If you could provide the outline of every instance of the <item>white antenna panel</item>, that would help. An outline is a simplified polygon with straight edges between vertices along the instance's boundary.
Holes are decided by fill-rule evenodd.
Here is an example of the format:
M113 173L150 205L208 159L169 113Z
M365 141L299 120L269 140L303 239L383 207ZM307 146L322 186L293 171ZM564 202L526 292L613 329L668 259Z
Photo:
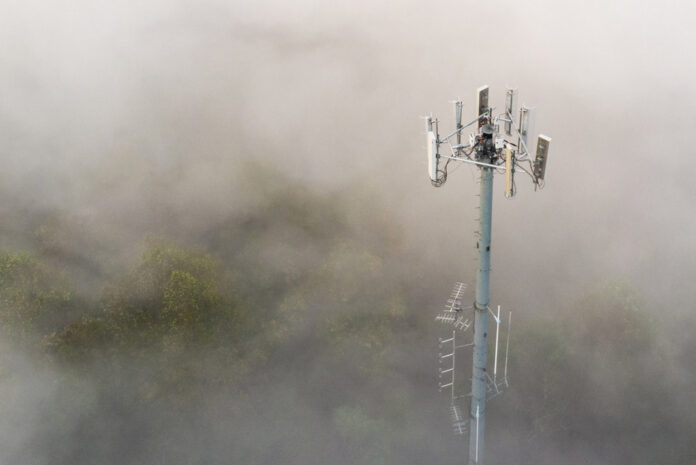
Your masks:
M432 117L426 117L426 123L427 137L426 135L428 171L431 181L437 181L438 160L437 157L437 139L433 131L433 126Z
M428 140L428 163L429 175L432 181L437 181L437 174L438 162L435 151L436 141L435 134L431 131L429 131L427 136Z
M543 180L545 176L546 167L551 139L547 136L543 135L539 135L537 143L536 155L534 163L534 173L537 178Z
M533 133L534 121L534 112L532 108L523 106L520 108L519 131L520 129L518 144L518 149L521 155L532 153L530 152L528 143L529 135Z

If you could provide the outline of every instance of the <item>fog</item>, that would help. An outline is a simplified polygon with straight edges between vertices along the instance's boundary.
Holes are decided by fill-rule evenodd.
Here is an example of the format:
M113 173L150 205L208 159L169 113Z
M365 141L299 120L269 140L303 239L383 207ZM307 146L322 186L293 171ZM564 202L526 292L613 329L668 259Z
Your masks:
M536 108L535 131L552 136L546 187L536 192L526 179L518 179L518 196L505 200L501 178L495 179L491 302L514 309L522 327L582 308L583 298L608 281L628 283L653 318L655 335L645 345L666 350L668 362L653 354L645 378L661 377L670 398L655 425L688 437L696 422L689 390L694 377L692 347L696 222L691 205L696 197L691 129L696 100L695 7L687 2L383 2L243 1L47 2L0 2L0 251L44 250L48 264L66 274L79 298L92 305L101 300L106 285L131 269L143 252L146 236L165 236L178 243L207 250L226 266L261 262L288 279L322 265L334 222L352 241L324 272L342 281L341 267L371 261L354 248L357 243L381 259L376 274L354 279L381 303L393 285L407 287L406 316L422 323L439 309L455 280L474 284L477 171L467 165L452 169L446 185L435 190L427 179L423 115L438 116L443 134L454 126L452 100L463 99L465 115L474 117L475 88L488 83L493 105L501 109L506 86L518 88L519 102ZM340 316L349 309L331 309L332 291L318 287L308 290L299 335L285 341L288 353L249 378L262 397L232 389L211 389L197 418L200 436L194 435L156 405L129 417L119 410L126 396L107 407L90 380L100 372L93 365L84 376L44 365L42 358L5 344L3 366L10 375L1 382L0 463L49 463L58 437L72 444L54 463L176 463L174 448L191 463L331 463L345 446L340 427L357 419L339 408L326 418L326 403L346 404L342 395L320 401L299 393L309 380L352 390L363 406L376 404L393 381L412 402L402 430L370 422L375 431L391 430L394 460L410 457L413 463L455 463L466 442L444 436L448 426L435 426L445 404L429 375L435 328L410 325L386 346L389 374L371 371L368 382L324 370L321 356L299 360L323 311ZM520 446L519 463L630 463L625 457L591 441L583 447L547 443L542 447L521 441L513 386L508 401L493 411L487 423L505 451L490 456L508 460ZM283 221L283 208L268 207L299 189L297 200L322 199L316 222L321 238L300 235ZM102 415L147 432L152 443L132 456L120 455L130 439L106 426L100 441L82 420ZM219 245L229 237L220 232L275 215L269 223L288 226L261 233L261 245ZM84 402L67 395L50 380L65 376ZM159 362L144 358L125 371L148 371ZM602 383L620 389L622 377L606 372ZM295 304L287 297L268 301L292 313ZM571 373L594 371L600 361L587 354L589 365ZM286 455L285 442L298 442L296 457ZM508 427L496 423L496 413L509 420ZM517 378L531 379L539 374L517 373ZM214 361L203 372L219 370ZM290 404L290 413L275 415Z

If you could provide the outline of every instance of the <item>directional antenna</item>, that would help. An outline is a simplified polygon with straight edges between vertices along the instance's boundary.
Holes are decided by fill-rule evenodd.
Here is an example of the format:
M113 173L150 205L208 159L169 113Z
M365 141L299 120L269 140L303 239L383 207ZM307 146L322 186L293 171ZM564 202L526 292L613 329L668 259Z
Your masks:
M436 184L438 177L438 171L439 157L438 153L439 147L436 136L432 117L428 116L426 119L426 138L427 156L429 175L432 182Z
M445 313L438 314L435 318L436 321L447 324L451 324L456 329L462 331L466 331L470 327L471 323L470 319L466 318L462 315L459 315L453 312L443 312Z
M477 117L479 117L487 112L489 108L489 86L485 85L477 89ZM478 126L479 128L483 127L487 122L483 119L478 119Z
M445 323L453 323L456 319L456 314L453 312L446 312L439 314L435 317L436 321L439 321Z
M456 312L462 309L461 299L466 288L466 284L461 282L456 282L445 307L445 312Z
M549 147L551 140L551 138L543 135L539 135L537 143L536 157L534 163L534 174L537 179L544 180L548 155Z
M458 399L469 396L457 395L458 380L457 375L457 350L473 347L473 342L461 342L462 334L472 325L472 321L464 310L473 311L473 306L461 307L461 302L466 286L463 282L457 282L452 290L444 311L435 316L435 320L454 328L448 337L438 339L439 344L438 363L439 390L449 392L451 421L455 434L462 435L468 430L467 425L470 419L465 420L461 413ZM492 373L484 369L486 399L490 400L503 393L508 386L507 372L509 353L511 312L508 313L504 359L503 377L499 379L498 372L500 345L500 330L503 325L501 318L501 308L499 305L495 313L489 306L485 311L491 316L495 323L495 340Z
M520 107L520 115L519 120L520 122L518 140L518 146L521 153L523 157L529 154L528 145L528 137L531 127L533 110L524 106Z
M462 313L462 299L464 292L466 289L466 284L458 281L454 286L452 291L445 305L444 311L436 316L435 320L445 324L454 326L454 328L464 332L470 327L471 323L470 319L465 317ZM473 307L467 307L467 309L471 309Z

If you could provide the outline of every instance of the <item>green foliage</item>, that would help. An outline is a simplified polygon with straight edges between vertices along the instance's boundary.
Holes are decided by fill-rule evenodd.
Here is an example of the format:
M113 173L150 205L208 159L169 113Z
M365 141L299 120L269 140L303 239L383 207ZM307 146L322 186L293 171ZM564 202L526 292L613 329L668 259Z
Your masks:
M311 328L314 341L326 350L323 355L329 358L330 363L346 363L353 369L361 370L365 376L380 368L378 360L393 340L393 328L404 320L406 307L403 289L389 275L382 258L350 241L343 241L335 244L315 267L286 294L279 309L279 317L285 328L283 333L286 342L297 337L306 337L306 329Z
M82 317L77 320L70 323L63 328L57 333L55 333L48 337L45 342L46 348L57 355L63 360L71 362L74 364L80 362L90 359L95 351L103 351L113 344L114 338L104 320L100 318L88 317Z
M58 328L67 320L73 317L75 313L71 294L67 289L62 280L31 256L25 253L11 253L0 256L0 329L2 336L22 345L32 344Z
M191 333L193 335L204 333L210 330L214 321L214 313L220 297L215 288L208 283L201 283L196 277L189 273L181 270L175 270L171 272L169 281L165 287L162 311L162 319L166 321L171 331L181 334Z
M184 249L162 240L149 240L139 265L119 283L107 290L103 303L103 316L117 344L124 348L148 348L163 344L181 349L187 345L208 343L222 319L233 318L232 302L220 293L223 277L218 263L209 255L201 251Z
M340 454L340 463L371 464L403 463L406 452L419 453L431 426L445 423L444 407L435 420L420 418L434 403L424 401L418 379L428 386L426 397L434 395L431 348L423 337L432 321L415 310L414 295L422 292L403 271L387 243L395 231L379 229L364 231L339 212L348 208L333 198L319 198L306 190L280 186L252 211L218 225L205 235L206 250L159 239L146 239L140 260L118 278L106 281L102 296L89 304L76 300L65 279L45 262L24 252L0 255L0 332L24 348L44 349L47 359L96 380L94 398L111 405L130 422L153 412L168 412L159 425L164 431L174 421L185 431L190 420L219 421L221 413L201 410L210 394L219 395L215 408L233 399L244 399L232 411L275 417L276 412L267 413L269 384L280 397L269 402L280 410L299 404L299 420L321 424L304 432L280 411L283 422L293 423L282 436L319 448L324 439ZM629 457L631 463L650 463L669 456L675 464L683 454L663 435L664 444L654 447L639 447L646 437L658 436L660 426L670 422L665 411L654 408L670 395L662 380L668 378L652 320L636 292L625 282L613 281L597 287L550 317L531 316L518 320L513 333L509 391L490 405L498 426L517 431L512 463L536 463L537 453L529 445L552 443L568 448L591 443L600 457ZM268 464L292 448L278 439L264 454ZM53 260L64 247L45 247ZM247 460L258 455L258 450L247 444ZM235 418L225 420L244 430L246 423ZM439 446L448 443L438 435ZM46 238L51 230L40 230Z

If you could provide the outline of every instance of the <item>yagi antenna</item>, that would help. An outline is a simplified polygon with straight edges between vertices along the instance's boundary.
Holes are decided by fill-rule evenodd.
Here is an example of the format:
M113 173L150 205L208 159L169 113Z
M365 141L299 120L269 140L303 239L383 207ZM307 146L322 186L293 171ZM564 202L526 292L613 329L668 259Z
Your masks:
M458 350L474 347L474 342L460 342L466 331L472 324L467 311L474 310L473 306L462 307L461 303L467 286L461 282L456 282L443 311L435 316L435 321L445 324L451 330L451 337L439 338L438 369L439 380L438 387L440 391L448 390L450 399L450 415L455 434L462 435L466 430L465 421L459 412L458 399L465 398L470 395L457 395L458 384L456 363ZM497 375L498 369L500 338L500 327L503 326L500 316L502 307L498 306L496 314L489 306L487 309L496 324L495 353L493 364L493 379L486 373L487 385L487 395L488 401L502 393L507 386L506 381L498 382ZM509 351L509 339L506 347L505 380L507 371L507 355ZM449 349L444 352L443 348Z
M455 129L444 137L440 137L437 120L430 117L426 119L429 177L434 186L442 186L447 180L447 166L452 161L474 165L480 169L480 211L477 244L478 262L474 303L469 309L461 306L462 285L455 289L444 312L437 316L435 320L453 327L452 332L452 352L441 356L440 360L452 358L450 383L440 383L441 389L451 387L451 405L455 404L455 354L458 349L473 346L472 363L471 392L466 396L469 400L469 465L483 465L486 404L487 398L498 395L503 387L508 387L508 366L511 314L508 315L508 323L502 384L497 379L500 329L500 307L495 315L489 306L493 177L495 173L505 173L505 196L510 198L516 195L516 174L528 175L536 188L544 188L551 139L543 135L538 136L534 161L530 160L532 152L529 146L533 136L534 114L530 107L522 105L519 109L519 116L515 119L517 92L512 89L506 89L504 111L496 115L490 101L489 86L481 86L476 91L476 103L474 119L467 123L462 123L462 101L455 101ZM492 379L487 369L488 323L491 315L495 321L496 339ZM469 327L473 327L473 342L456 345L457 332L464 333ZM462 131L469 129L473 133L466 137ZM446 146L447 150L440 151L440 146ZM468 140L468 144L462 144L462 140Z

